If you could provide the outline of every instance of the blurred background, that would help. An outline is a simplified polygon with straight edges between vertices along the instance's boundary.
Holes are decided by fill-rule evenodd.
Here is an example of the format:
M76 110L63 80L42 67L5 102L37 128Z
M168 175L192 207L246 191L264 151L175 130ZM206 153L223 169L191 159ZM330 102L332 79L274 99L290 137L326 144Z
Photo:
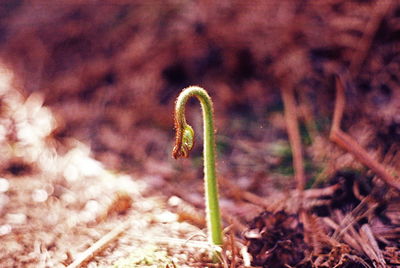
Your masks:
M43 105L50 108L57 120L50 134L57 146L66 145L69 137L73 137L89 146L95 158L112 170L121 170L147 177L159 190L163 190L166 182L181 183L202 177L201 147L198 142L192 159L176 162L170 157L174 141L173 118L174 100L183 88L190 85L199 85L207 89L214 100L218 143L217 148L220 159L218 167L223 176L240 180L246 186L264 195L271 187L263 185L273 172L275 182L292 185L293 171L283 112L281 93L283 89L293 90L297 102L308 183L312 185L319 176L330 177L339 167L355 165L353 159L331 144L328 139L335 94L333 75L345 76L347 103L343 127L376 157L398 167L397 141L400 134L399 70L400 10L398 1L342 1L338 0L326 1L177 1L73 1L41 2L5 0L0 4L0 56L4 65L13 72L18 90L25 97L40 95ZM201 140L201 113L197 103L193 100L186 112L196 131L197 142Z
M183 87L196 84L207 89L214 100L220 152L229 158L236 139L249 138L254 142L286 139L282 115L283 107L279 91L284 87L295 89L302 117L324 136L327 132L333 107L334 91L332 73L351 73L348 93L351 98L347 114L352 125L361 118L363 129L371 122L375 127L367 142L380 143L379 137L398 139L400 119L398 115L399 25L399 9L397 1L370 1L366 0L348 1L217 1L93 1L85 2L72 0L52 2L3 0L0 6L0 55L3 61L15 74L20 83L20 90L26 97L36 91L44 95L45 103L56 115L59 121L54 136L61 137L73 136L88 144L98 158L111 168L140 170L157 166L150 163L169 162L173 139L173 120L172 115L174 100ZM199 135L201 126L197 106L187 112Z

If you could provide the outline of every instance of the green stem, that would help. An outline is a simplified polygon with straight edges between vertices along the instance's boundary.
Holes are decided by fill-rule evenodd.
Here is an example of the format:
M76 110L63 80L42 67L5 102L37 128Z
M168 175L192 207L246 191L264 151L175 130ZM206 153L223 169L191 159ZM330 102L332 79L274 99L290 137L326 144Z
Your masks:
M185 105L190 97L196 97L200 102L202 108L204 129L204 146L203 150L204 166L204 174L206 201L206 208L209 242L215 245L221 245L223 244L220 213L218 197L218 189L216 177L215 160L215 144L212 101L209 95L203 88L196 86L190 86L182 91L176 100L175 113L176 144L173 150L173 157L176 159L180 157L188 157L190 151L193 147L194 141L194 132L191 126L187 124L185 117Z

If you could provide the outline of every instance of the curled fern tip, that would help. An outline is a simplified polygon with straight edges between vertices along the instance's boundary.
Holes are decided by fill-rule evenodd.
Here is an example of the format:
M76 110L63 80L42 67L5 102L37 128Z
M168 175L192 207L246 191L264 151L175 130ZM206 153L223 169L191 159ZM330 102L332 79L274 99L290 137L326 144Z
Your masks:
M177 131L176 143L173 150L173 154L172 154L175 159L182 157L187 158L189 155L189 153L192 149L194 144L194 131L192 127L187 124L183 127L183 131Z

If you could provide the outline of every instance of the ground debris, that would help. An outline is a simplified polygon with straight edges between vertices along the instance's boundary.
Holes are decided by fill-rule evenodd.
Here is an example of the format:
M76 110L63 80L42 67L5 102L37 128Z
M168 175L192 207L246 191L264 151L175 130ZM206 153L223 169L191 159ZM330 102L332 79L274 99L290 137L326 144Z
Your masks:
M283 267L284 265L288 265L292 266L297 264L305 258L305 252L308 248L308 246L304 240L304 231L303 226L296 215L288 215L285 211L280 211L275 213L264 212L259 216L255 218L244 235L247 242L248 251L253 257L252 265L267 267Z

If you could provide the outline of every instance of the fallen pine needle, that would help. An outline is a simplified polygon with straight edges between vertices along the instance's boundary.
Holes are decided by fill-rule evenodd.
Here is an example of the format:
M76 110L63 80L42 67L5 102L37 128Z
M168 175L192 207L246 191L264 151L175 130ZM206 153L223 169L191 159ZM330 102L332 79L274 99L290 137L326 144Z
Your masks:
M297 189L301 192L304 190L305 180L304 162L303 157L302 148L297 115L298 110L295 99L293 89L291 88L283 87L281 91L282 95L282 99L284 104L285 118L286 122L289 141L291 147L293 158L293 165L295 174L295 178L297 183Z

